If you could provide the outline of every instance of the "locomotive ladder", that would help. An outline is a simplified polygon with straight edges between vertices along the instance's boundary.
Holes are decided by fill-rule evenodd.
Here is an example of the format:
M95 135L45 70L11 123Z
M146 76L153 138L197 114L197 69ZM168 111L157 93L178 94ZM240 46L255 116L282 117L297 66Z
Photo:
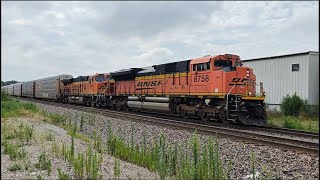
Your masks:
M239 113L239 107L241 100L241 96L237 96L236 94L230 94L232 90L236 85L236 83L230 90L227 95L227 120L235 122L237 121L238 111Z
M228 107L229 105L228 110L228 120L233 121L233 122L237 121L237 120L239 109L240 104L241 100L241 96L235 95L229 95L228 98Z

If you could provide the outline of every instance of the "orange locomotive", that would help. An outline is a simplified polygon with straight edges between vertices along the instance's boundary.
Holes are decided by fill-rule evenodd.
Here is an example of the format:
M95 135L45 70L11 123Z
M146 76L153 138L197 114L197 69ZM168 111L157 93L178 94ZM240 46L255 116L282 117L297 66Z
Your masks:
M265 104L264 105L265 95L261 82L259 95L256 92L256 78L253 72L252 68L242 66L241 60L238 55L224 54L226 55L209 56L183 61L152 66L151 68L134 68L117 71L109 74L97 74L93 76L81 76L75 79L63 80L64 85L60 91L62 92L61 100L64 102L77 102L90 105L114 108L120 110L159 111L169 113L178 114L186 118L193 117L197 117L206 121L212 119L227 122L241 123L247 125L265 125L266 121Z
M88 76L80 76L76 78L73 78L62 80L63 85L60 90L60 92L61 96L59 100L66 103L70 102L71 103L77 103L96 106L97 102L100 106L107 106L105 98L107 93L109 95L114 93L114 83L110 83L113 81L108 79L110 78L108 74L94 74L96 75ZM108 87L113 87L111 88L106 88Z

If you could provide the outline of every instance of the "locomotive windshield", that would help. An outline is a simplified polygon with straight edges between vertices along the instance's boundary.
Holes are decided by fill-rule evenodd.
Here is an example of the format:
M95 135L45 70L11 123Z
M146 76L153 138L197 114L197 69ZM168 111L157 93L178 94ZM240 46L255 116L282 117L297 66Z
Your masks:
M100 76L96 76L95 78L96 82L102 82L106 80L105 76L101 75Z
M229 60L215 60L214 65L216 67L231 67L232 66L232 62Z

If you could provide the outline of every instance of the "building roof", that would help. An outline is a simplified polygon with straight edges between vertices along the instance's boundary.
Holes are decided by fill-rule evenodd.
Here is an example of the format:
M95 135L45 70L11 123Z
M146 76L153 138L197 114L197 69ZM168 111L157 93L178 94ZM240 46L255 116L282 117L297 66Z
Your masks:
M319 52L313 51L309 51L305 52L291 54L283 55L274 56L266 57L259 58L249 59L241 60L244 62L248 61L263 60L278 58L288 57L293 56L303 55L312 54L319 54Z

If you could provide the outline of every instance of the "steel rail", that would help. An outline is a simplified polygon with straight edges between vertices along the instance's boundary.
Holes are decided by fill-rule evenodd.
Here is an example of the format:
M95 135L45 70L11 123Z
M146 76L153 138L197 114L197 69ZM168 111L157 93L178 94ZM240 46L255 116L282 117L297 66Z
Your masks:
M155 124L172 128L185 129L190 131L194 131L196 130L200 133L215 135L221 137L225 137L259 144L266 145L294 150L307 153L315 154L319 155L319 143L312 142L269 135L264 134L260 134L256 132L248 132L241 130L228 128L226 127L208 125L190 122L175 120L170 119L166 118L155 117L119 111L115 111L106 109L101 109L97 110L96 108L71 104L63 104L54 102L37 100L31 99L22 99L25 100L29 100L45 104L49 104L60 107L64 107L73 109L80 110L91 113L95 113L106 116L110 117L119 118L125 118L137 122L147 122L151 124ZM274 132L282 132L280 129L276 130L275 128ZM295 132L295 134L299 134L303 134L303 132Z

